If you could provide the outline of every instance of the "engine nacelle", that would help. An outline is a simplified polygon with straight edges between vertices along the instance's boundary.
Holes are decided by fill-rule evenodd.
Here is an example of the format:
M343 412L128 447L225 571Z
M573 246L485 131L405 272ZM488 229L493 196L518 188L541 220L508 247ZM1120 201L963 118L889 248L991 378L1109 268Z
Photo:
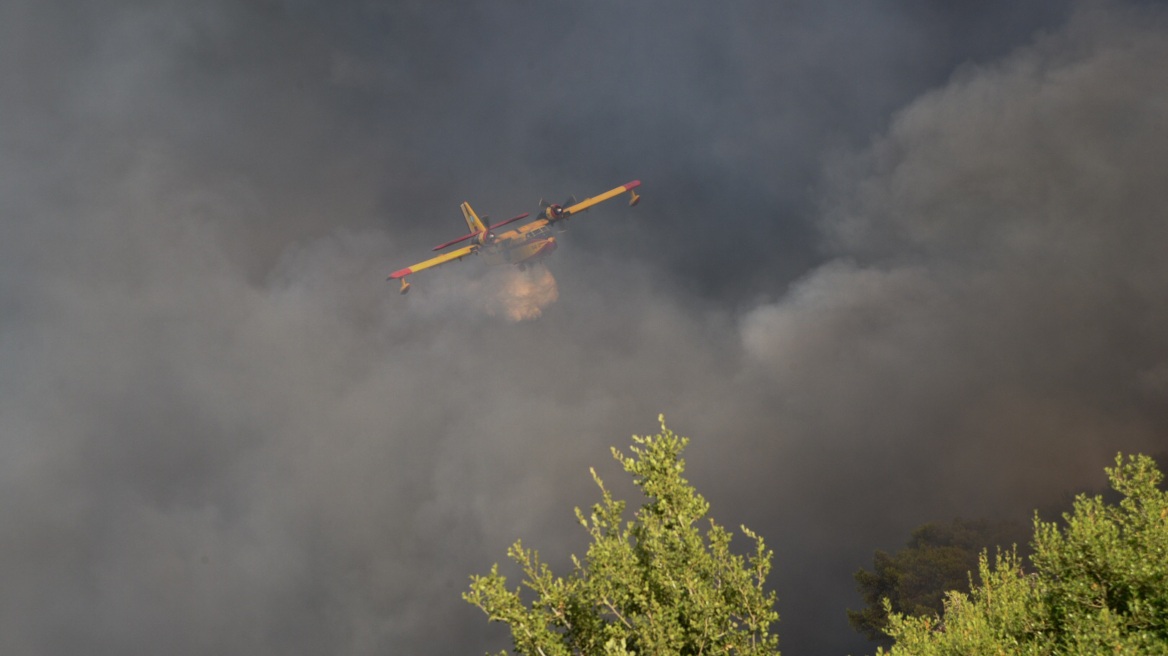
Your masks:
M546 219L553 222L563 218L563 209L560 205L551 204L546 207L544 211L544 215Z

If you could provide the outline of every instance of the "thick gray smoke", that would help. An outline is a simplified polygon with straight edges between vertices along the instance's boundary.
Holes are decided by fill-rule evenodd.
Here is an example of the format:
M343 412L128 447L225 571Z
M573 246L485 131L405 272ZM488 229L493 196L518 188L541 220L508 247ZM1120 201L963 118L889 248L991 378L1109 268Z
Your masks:
M747 354L770 365L781 393L814 422L825 424L815 434L843 438L866 433L879 451L930 439L937 453L914 458L952 493L1002 501L1047 488L1079 467L1084 475L1119 444L1145 450L1164 444L1163 406L1168 284L1168 261L1161 252L1168 241L1168 176L1158 164L1168 150L1168 88L1156 69L1168 56L1162 15L1135 13L1146 25L1135 29L1135 17L1097 9L1079 12L1066 29L992 65L961 70L948 86L925 95L897 114L889 130L863 156L838 167L823 221L840 256L797 282L783 301L753 309L742 324Z
M14 2L0 9L0 566L0 651L7 653L476 653L506 646L506 633L459 599L469 574L486 571L519 536L557 564L585 546L570 509L595 500L588 465L625 492L606 447L654 430L657 413L692 441L689 474L724 525L748 524L775 546L784 654L861 652L842 611L859 603L850 576L878 548L896 547L918 523L957 516L1016 516L1098 482L1115 450L1163 451L1168 410L1168 263L1168 174L1168 17L1155 5L1087 3L1070 14L1012 3L947 13L903 1L838 15L816 3L756 3L686 15L659 3L442 8L433 3L347 6L271 2L128 5L99 10L63 3ZM575 221L543 273L528 272L542 316L511 322L492 283L516 275L470 260L415 276L405 298L383 279L460 230L459 201L498 218L534 208L539 197L586 196L636 177L645 181L643 203L631 210L614 201Z
M796 476L788 494L802 493L807 522L829 521L863 527L890 540L927 516L1004 514L1053 502L1055 493L1098 484L1102 464L1117 450L1163 453L1168 440L1164 376L1168 355L1168 261L1161 252L1168 241L1168 176L1158 163L1168 156L1168 87L1158 69L1168 58L1168 24L1162 11L1121 11L1104 4L1081 9L1066 27L991 65L965 67L946 85L898 111L889 129L863 155L835 163L821 221L837 256L794 284L784 299L749 311L741 323L747 359L764 366L778 406L776 433L787 443L783 457L816 473L814 485Z

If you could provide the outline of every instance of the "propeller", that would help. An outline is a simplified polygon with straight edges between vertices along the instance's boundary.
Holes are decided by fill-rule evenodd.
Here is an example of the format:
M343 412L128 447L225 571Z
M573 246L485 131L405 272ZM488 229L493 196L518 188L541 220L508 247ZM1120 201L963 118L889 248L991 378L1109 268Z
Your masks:
M548 203L541 198L540 205L544 210L543 215L551 222L556 222L560 220L569 218L570 214L566 209L576 204L578 200L573 196L569 196L562 205Z

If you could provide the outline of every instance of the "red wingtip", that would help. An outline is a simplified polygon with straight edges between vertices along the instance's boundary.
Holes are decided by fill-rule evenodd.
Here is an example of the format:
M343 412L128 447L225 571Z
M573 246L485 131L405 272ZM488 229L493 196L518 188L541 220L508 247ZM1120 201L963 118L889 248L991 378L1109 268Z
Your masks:
M413 270L409 268L405 268L391 273L387 280L398 279L411 274Z
M624 189L627 191L637 187L641 185L641 181L637 180L634 180L624 185Z

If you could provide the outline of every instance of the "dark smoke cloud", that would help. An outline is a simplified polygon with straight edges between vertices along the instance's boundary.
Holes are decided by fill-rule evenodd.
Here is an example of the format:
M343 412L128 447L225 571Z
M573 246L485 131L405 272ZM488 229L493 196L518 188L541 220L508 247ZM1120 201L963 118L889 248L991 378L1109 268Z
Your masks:
M1061 3L980 3L977 9L890 2L842 13L817 3L753 3L684 12L664 3L470 4L156 3L149 6L11 2L0 15L0 480L0 650L9 653L297 653L474 652L505 647L506 635L457 598L471 572L484 572L518 536L560 565L585 546L569 510L594 501L588 465L627 494L606 447L654 430L657 412L693 440L689 472L722 523L755 527L774 545L785 653L859 653L842 612L855 598L850 575L877 548L896 547L918 523L960 515L1016 515L1098 481L1115 449L1163 451L1168 365L1164 215L1166 15L1155 5L1085 3L1070 15ZM588 195L638 176L646 199L637 209L603 206L576 223L549 264L560 294L538 320L515 323L490 313L491 273L473 260L417 276L412 294L400 298L383 278L459 228L458 201L499 218L532 209L540 196Z
M833 509L832 520L864 526L888 540L925 516L1003 513L1037 506L1055 490L1087 486L1113 451L1161 451L1165 442L1164 390L1166 265L1158 250L1165 241L1165 176L1156 164L1168 149L1164 112L1168 91L1156 69L1168 54L1163 12L1086 6L1062 29L995 63L962 69L947 86L924 95L896 115L888 131L860 156L836 165L823 219L837 257L797 282L780 302L755 308L743 319L743 342L750 359L765 364L782 405L778 432L793 440L787 457L819 473L814 490L802 489L810 522L845 489L865 490Z

